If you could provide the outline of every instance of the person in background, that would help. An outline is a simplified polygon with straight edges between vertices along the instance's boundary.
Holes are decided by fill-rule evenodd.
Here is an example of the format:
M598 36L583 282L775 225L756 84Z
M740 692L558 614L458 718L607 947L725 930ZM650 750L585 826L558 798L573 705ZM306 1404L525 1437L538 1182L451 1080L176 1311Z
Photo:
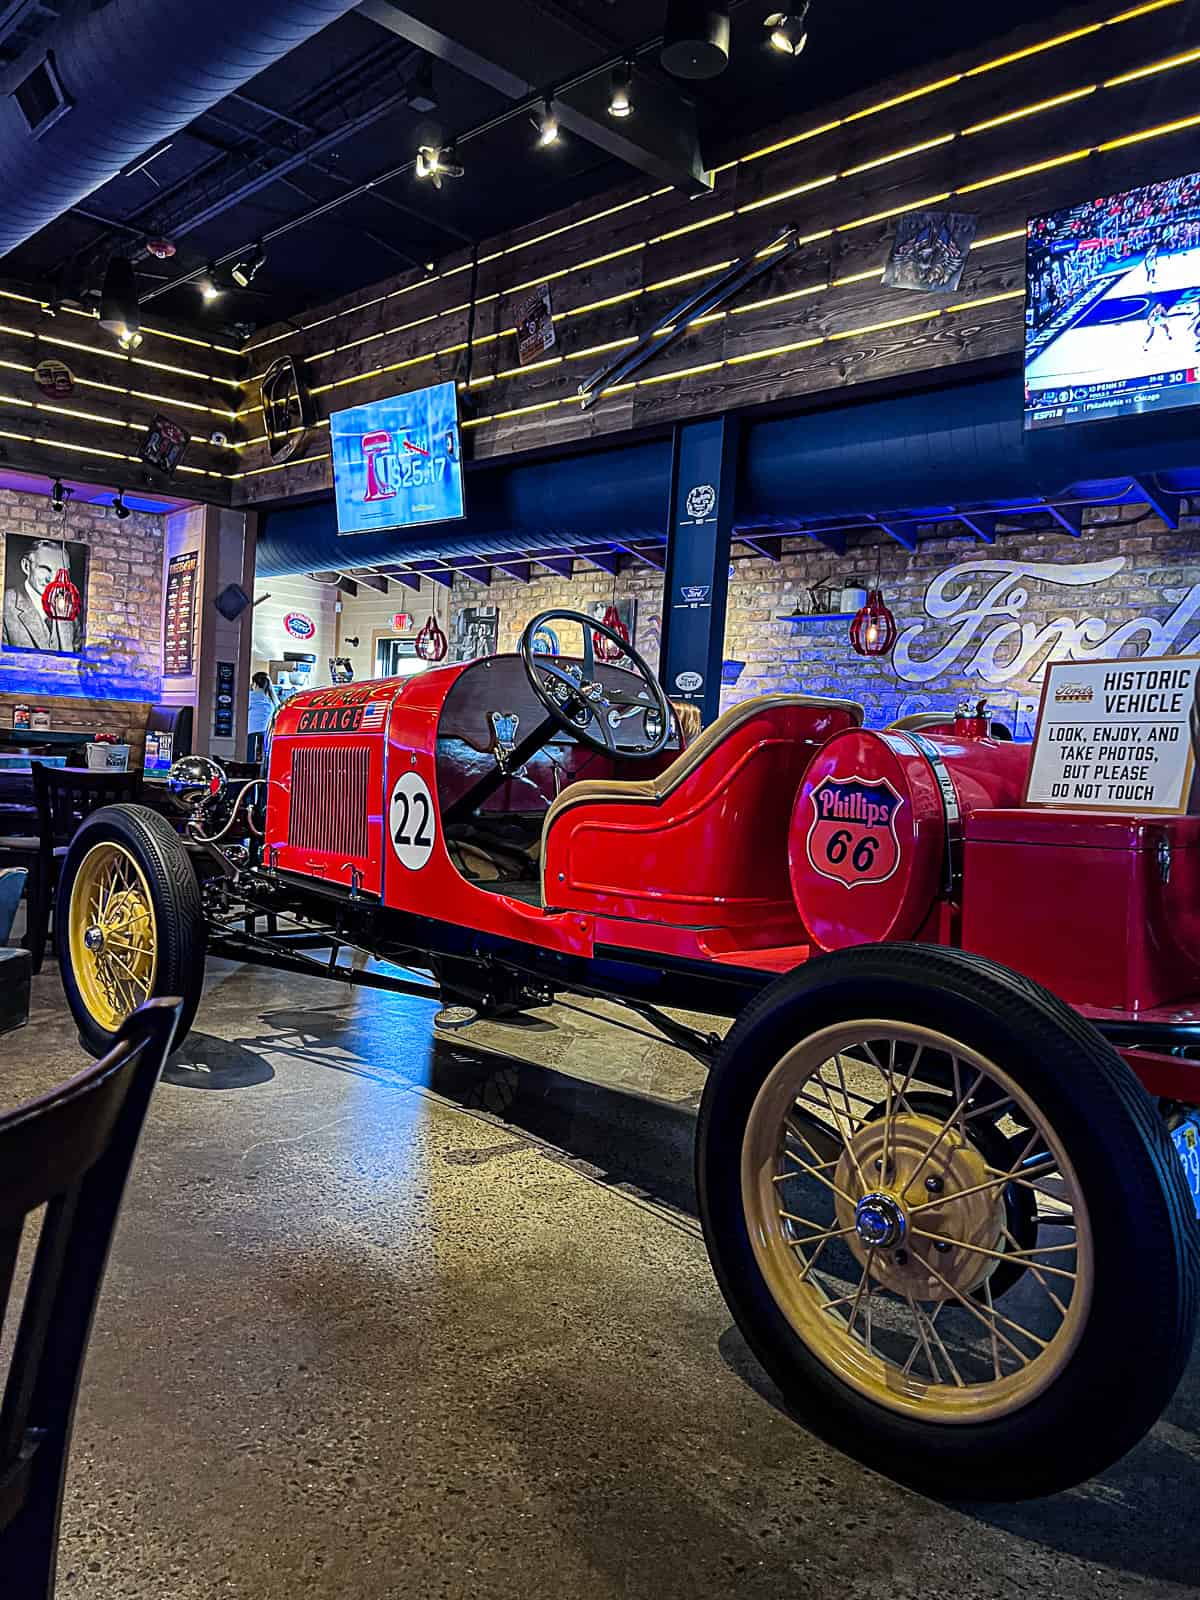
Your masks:
M247 761L256 764L262 763L264 740L272 719L281 702L276 690L267 673L260 671L252 675L247 720Z

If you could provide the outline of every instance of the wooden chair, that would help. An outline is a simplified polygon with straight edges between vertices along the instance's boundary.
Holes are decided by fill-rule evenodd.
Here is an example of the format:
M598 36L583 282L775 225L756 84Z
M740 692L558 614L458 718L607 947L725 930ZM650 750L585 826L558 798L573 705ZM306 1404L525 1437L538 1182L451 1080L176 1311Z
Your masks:
M27 914L24 944L32 953L34 973L41 969L50 925L50 918L59 865L71 838L85 816L104 805L135 801L141 797L142 774L51 767L35 760L32 765L38 834L0 835L0 866L24 866L29 873L26 889Z
M146 1004L122 1023L114 1050L86 1071L0 1118L0 1321L13 1294L14 1274L22 1236L31 1214L44 1207L6 1382L0 1394L0 1590L7 1600L52 1600L63 1489L81 1371L121 1201L149 1102L174 1034L179 1012L178 1000L157 999Z

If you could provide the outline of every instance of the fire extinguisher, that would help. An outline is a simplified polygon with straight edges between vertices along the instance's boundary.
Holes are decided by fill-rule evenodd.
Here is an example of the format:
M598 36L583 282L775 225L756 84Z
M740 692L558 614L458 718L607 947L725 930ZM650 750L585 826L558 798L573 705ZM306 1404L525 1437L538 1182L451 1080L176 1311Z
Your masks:
M439 625L435 616L431 613L417 635L415 643L416 653L422 660L433 663L443 660L447 654L448 644L447 637Z

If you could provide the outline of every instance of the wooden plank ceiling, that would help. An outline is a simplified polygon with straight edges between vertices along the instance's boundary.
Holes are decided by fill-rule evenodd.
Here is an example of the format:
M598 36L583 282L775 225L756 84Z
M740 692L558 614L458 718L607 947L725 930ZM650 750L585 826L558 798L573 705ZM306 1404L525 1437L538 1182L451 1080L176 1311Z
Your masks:
M255 380L278 353L300 357L320 415L428 383L456 379L463 396L464 435L476 459L575 442L735 407L744 407L1017 352L1022 344L1024 229L1030 215L1195 165L1200 51L1176 50L1176 0L1122 9L1110 2L1065 13L1003 39L986 59L957 57L812 118L796 118L720 169L712 195L698 200L637 184L480 246L477 262L466 252L426 279L412 274L313 313L299 329L264 330L247 348L250 370L235 498L252 503L314 492L331 484L327 427L315 427L297 459L282 469L271 464L262 435ZM704 276L758 248L789 223L803 235L801 248L737 302L695 322L663 358L583 412L576 395L581 381L664 316ZM951 296L882 289L880 275L898 215L926 207L961 209L978 215L978 234L960 289ZM520 368L515 347L513 303L544 280L552 290L558 345L545 360Z
M36 303L0 300L0 388L33 393L28 370L42 354L62 354L103 388L67 403L76 417L0 398L0 439L14 465L53 460L73 440L118 481L153 410L181 411L194 428L187 492L249 506L319 492L331 486L327 418L332 411L452 378L461 388L465 452L479 460L662 426L677 419L823 393L1017 353L1022 345L1024 228L1028 216L1198 166L1200 51L1181 38L1187 0L1153 0L1133 6L1095 1L999 39L988 54L960 55L773 130L718 169L712 194L696 200L639 182L443 261L432 275L407 274L254 336L239 358L215 345L187 346L155 331L134 357L97 348L105 338L93 322L68 331L87 351L52 349L63 319L46 328ZM722 266L762 247L787 224L800 230L801 247L732 303L697 321L665 353L584 412L577 397L580 382L668 315L679 299ZM927 207L971 211L979 228L960 290L947 296L883 289L879 278L898 216ZM268 363L282 353L298 358L319 419L291 463L273 464L266 447L257 385ZM558 343L545 360L519 367L513 323L515 302L541 281L551 287ZM212 427L233 427L234 455L205 444ZM243 385L232 425L226 409L237 376Z
M92 314L68 307L57 307L13 286L0 288L0 460L22 470L128 488L146 488L218 503L229 503L239 459L232 446L246 360L237 349L199 336L195 330L151 317L138 351L122 352ZM150 422L160 412L189 429L190 442L183 461L172 478L148 470L137 454ZM76 385L72 395L54 399L39 392L33 377L37 364L53 359L67 365ZM231 443L223 448L209 443L213 432L223 433Z

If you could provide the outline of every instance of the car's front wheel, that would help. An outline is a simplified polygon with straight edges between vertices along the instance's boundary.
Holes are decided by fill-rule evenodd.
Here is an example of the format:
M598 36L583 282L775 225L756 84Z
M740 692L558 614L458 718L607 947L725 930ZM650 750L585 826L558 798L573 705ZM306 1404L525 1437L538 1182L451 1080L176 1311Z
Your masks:
M176 1039L183 1040L192 1024L203 984L206 937L200 889L190 859L173 829L155 812L138 805L119 805L99 809L84 820L68 847L59 884L55 920L57 956L66 997L84 1046L98 1056L110 1049L123 1020L146 1000L164 995L183 998Z
M877 945L822 958L771 985L731 1031L707 1086L699 1125L698 1186L706 1241L724 1294L746 1338L794 1408L833 1441L885 1473L953 1498L1016 1498L1065 1488L1110 1464L1152 1425L1174 1390L1191 1347L1197 1307L1197 1229L1178 1162L1154 1106L1124 1062L1084 1020L1041 988L979 957L927 947Z

